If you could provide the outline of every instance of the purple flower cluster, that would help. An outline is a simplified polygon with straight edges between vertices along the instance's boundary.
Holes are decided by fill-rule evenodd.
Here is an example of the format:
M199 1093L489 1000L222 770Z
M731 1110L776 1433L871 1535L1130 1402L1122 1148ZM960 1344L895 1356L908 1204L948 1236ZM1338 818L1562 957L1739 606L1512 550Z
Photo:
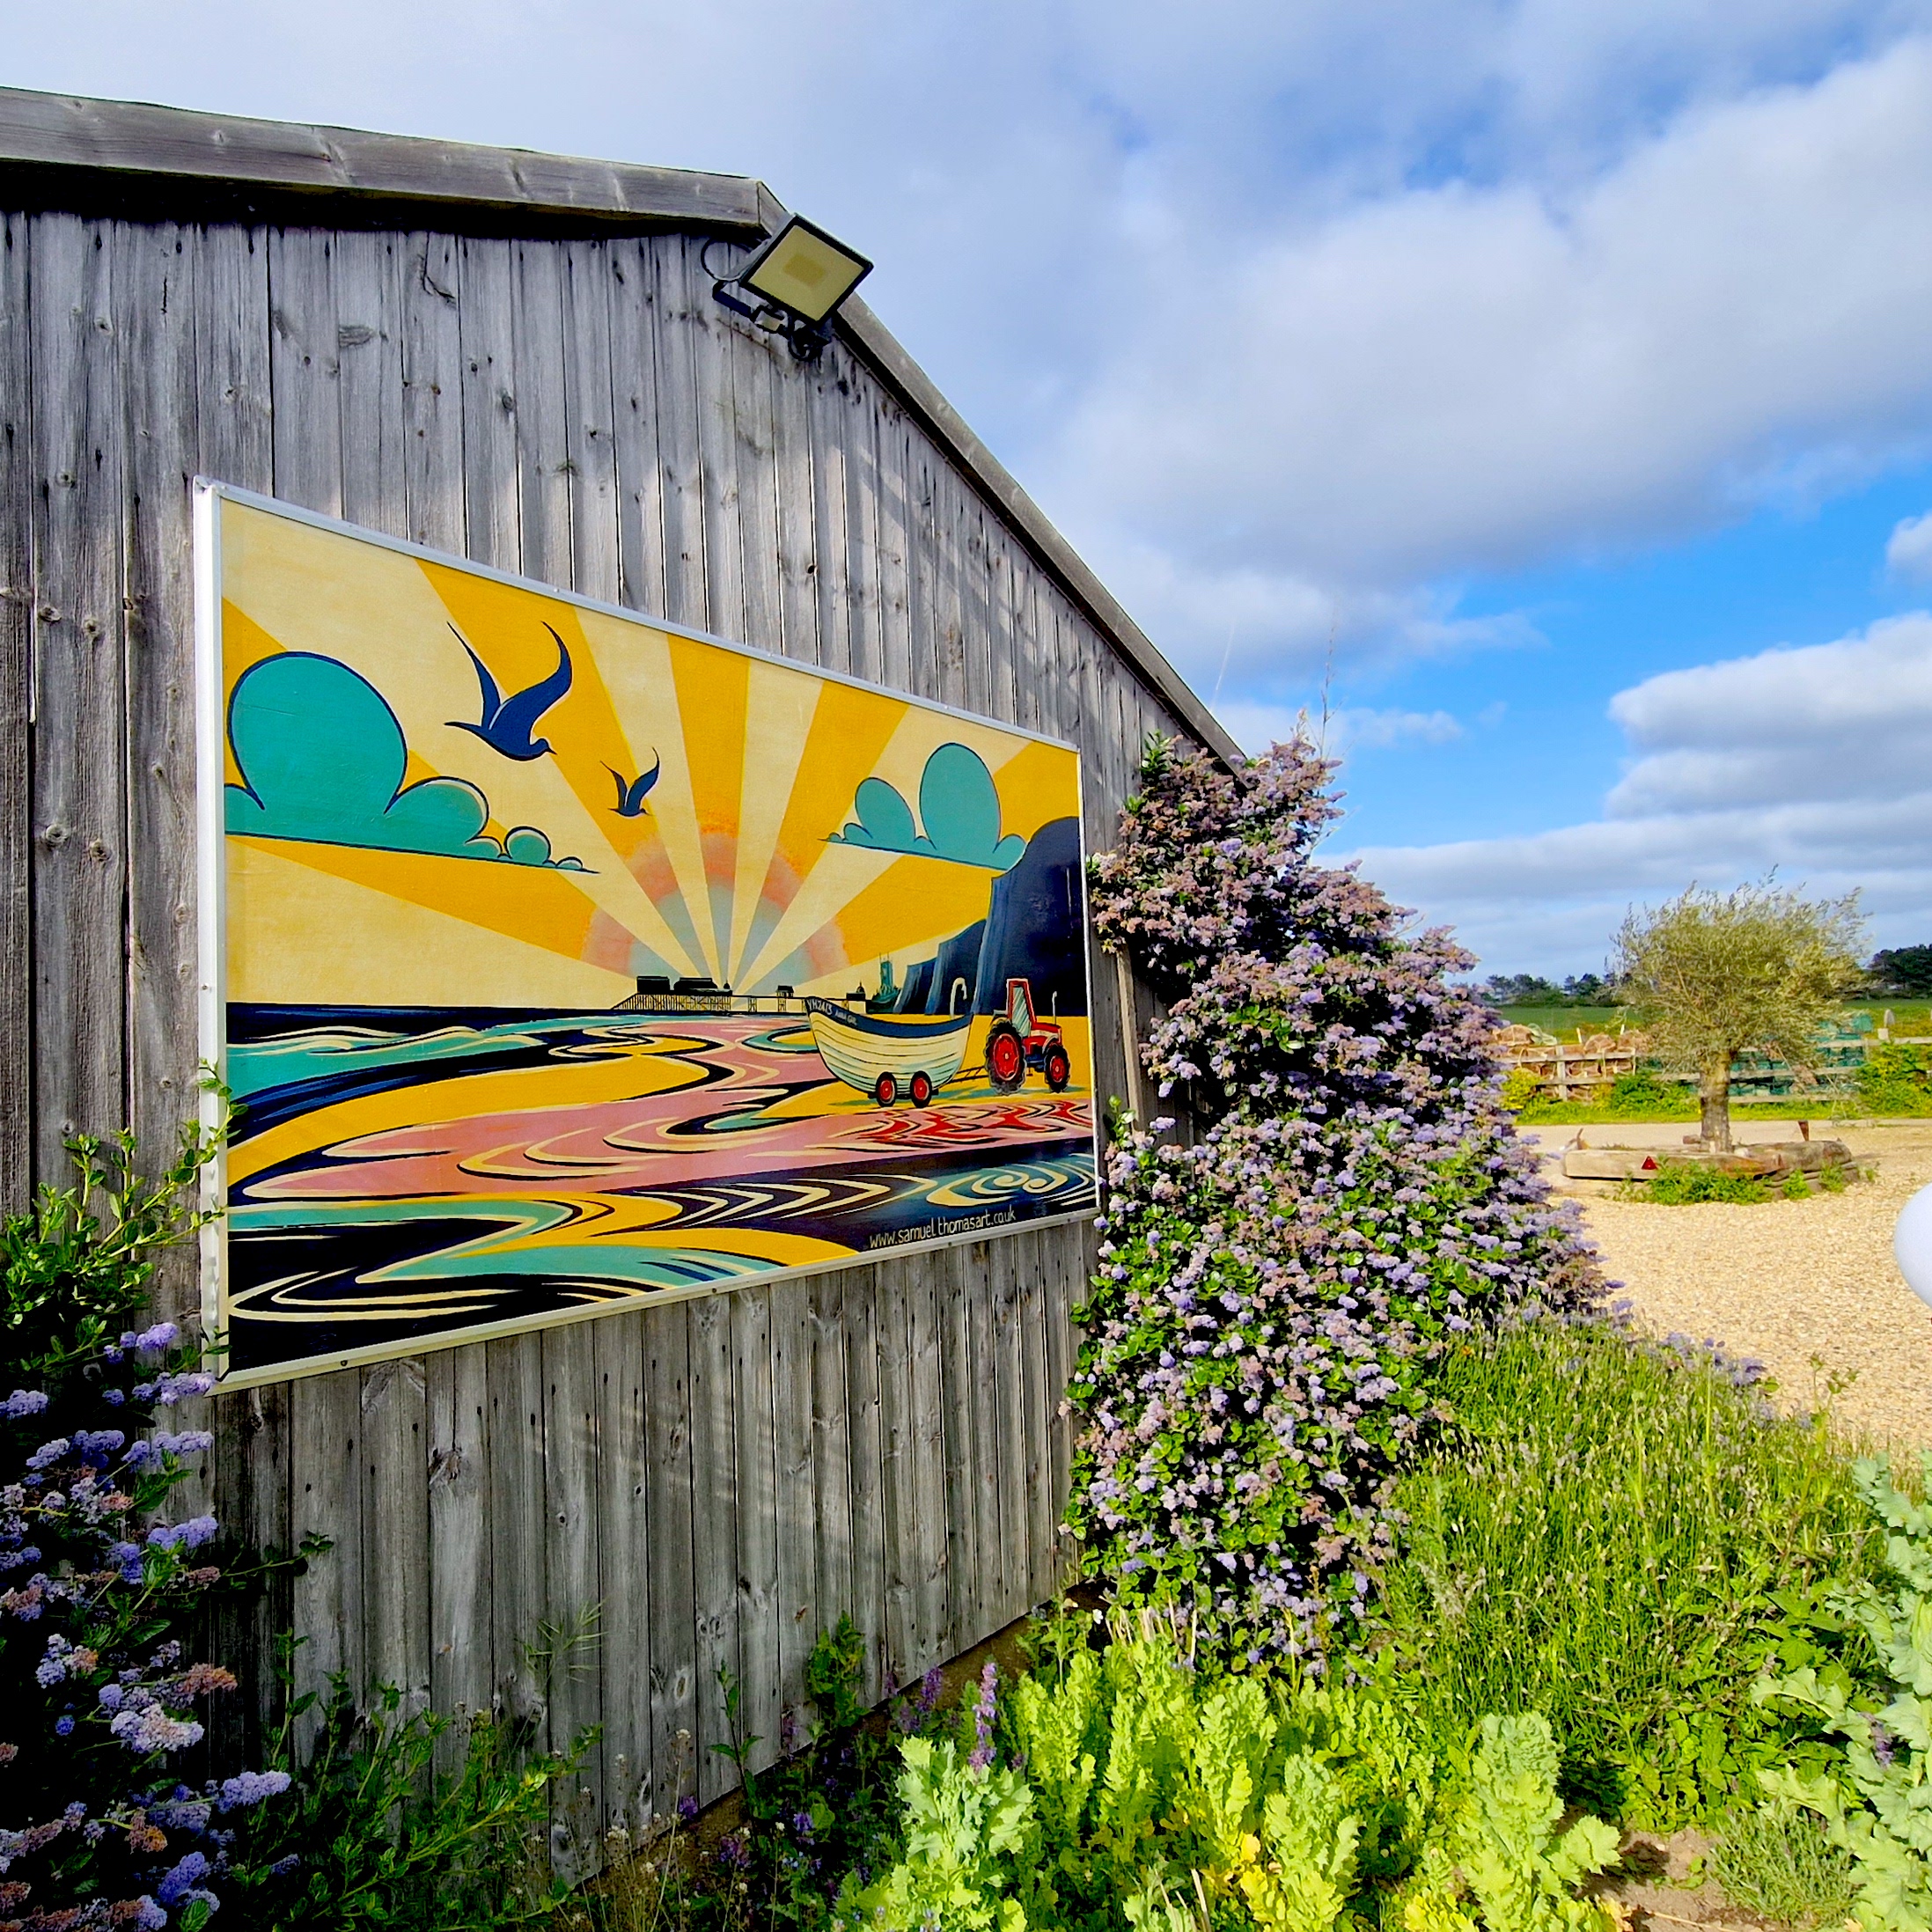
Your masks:
M123 1925L161 1928L199 1923L217 1907L237 1814L288 1789L286 1773L245 1773L195 1792L161 1775L168 1757L202 1740L205 1700L236 1687L225 1668L186 1660L182 1644L165 1633L199 1621L202 1594L222 1574L201 1554L220 1532L212 1515L157 1522L187 1470L181 1459L211 1445L205 1429L136 1435L159 1405L187 1398L205 1380L165 1323L99 1348L49 1390L17 1390L0 1407L0 1616L28 1627L0 1650L0 1679L9 1692L0 1767L32 1766L28 1790L0 1775L0 1927L41 1932ZM147 1381L116 1388L100 1374L123 1363Z
M1457 1335L1516 1312L1592 1306L1602 1279L1571 1212L1554 1205L1500 1106L1488 1012L1447 976L1473 964L1442 931L1417 933L1355 871L1316 866L1314 844L1336 814L1328 763L1301 743L1278 746L1238 780L1207 760L1153 746L1113 853L1094 863L1092 904L1100 937L1128 952L1168 1007L1144 1053L1148 1069L1194 1124L1193 1145L1135 1127L1111 1150L1098 1274L1083 1319L1089 1338L1070 1391L1084 1419L1070 1514L1088 1573L1191 1604L1206 1630L1232 1651L1322 1655L1334 1620L1358 1612L1370 1568L1393 1546L1387 1498L1393 1473L1434 1417L1429 1368Z
M997 1709L998 1671L996 1663L989 1658L983 1666L978 1692L972 1707L974 1742L967 1760L970 1768L976 1772L984 1772L992 1767L995 1758L995 1730Z

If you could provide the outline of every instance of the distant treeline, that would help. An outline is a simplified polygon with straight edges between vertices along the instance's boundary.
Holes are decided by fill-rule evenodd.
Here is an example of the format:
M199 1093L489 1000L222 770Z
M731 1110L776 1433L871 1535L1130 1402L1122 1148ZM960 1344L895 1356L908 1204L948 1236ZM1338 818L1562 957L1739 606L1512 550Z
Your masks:
M1607 1007L1617 1003L1617 990L1614 981L1588 972L1557 981L1535 973L1493 974L1476 988L1480 998L1490 1007ZM1869 997L1932 997L1932 944L1877 951L1868 963L1863 994Z
M1478 989L1480 998L1492 1007L1521 1006L1606 1006L1615 1003L1614 987L1594 973L1572 976L1559 983L1532 973L1510 975L1492 975Z

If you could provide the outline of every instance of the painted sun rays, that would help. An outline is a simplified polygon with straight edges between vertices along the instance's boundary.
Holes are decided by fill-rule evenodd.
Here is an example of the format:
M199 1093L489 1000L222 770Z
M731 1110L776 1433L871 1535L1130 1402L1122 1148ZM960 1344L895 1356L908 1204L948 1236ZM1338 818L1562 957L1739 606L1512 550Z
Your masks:
M532 930L613 982L649 973L710 980L745 991L779 981L805 986L983 917L988 872L926 853L840 841L863 785L913 797L938 742L956 734L992 774L1013 768L1023 839L1029 747L996 730L948 719L889 694L850 687L423 558L386 551L349 574L330 567L336 534L230 503L225 513L238 562L252 550L275 568L237 571L233 628L254 639L229 665L280 652L327 654L387 692L408 753L405 786L448 780L489 801L486 843L533 826L583 868L569 882L589 902L584 924L553 918ZM461 893L422 867L361 863L290 844L275 856L326 869L447 915ZM389 639L411 638L412 676L391 690ZM930 934L907 929L906 904L930 904ZM540 715L509 716L521 694Z

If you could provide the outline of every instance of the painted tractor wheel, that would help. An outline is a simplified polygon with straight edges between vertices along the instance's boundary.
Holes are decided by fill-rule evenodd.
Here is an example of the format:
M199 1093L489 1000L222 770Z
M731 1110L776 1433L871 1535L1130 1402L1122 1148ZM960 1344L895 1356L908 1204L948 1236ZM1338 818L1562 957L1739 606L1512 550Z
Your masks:
M877 1103L881 1108L891 1108L898 1098L898 1084L893 1074L885 1071L879 1076L874 1090L874 1097Z
M1070 1061L1063 1047L1056 1043L1047 1047L1044 1057L1043 1070L1047 1085L1054 1091L1058 1092L1065 1089L1070 1078Z
M932 1099L933 1089L931 1080L923 1070L916 1072L912 1076L909 1085L909 1097L912 1106L917 1108L925 1108Z
M989 1081L999 1091L1008 1092L1017 1091L1025 1079L1026 1065L1024 1044L1017 1030L1009 1022L996 1022L988 1033L986 1048L986 1068Z

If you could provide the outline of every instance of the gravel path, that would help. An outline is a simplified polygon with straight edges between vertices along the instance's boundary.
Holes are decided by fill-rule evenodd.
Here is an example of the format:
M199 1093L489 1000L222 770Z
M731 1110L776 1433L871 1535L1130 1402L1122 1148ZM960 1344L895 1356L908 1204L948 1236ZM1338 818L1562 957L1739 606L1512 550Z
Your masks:
M1609 1273L1648 1328L1712 1340L1764 1362L1781 1385L1780 1403L1803 1410L1825 1400L1848 1431L1881 1443L1932 1446L1932 1311L1906 1288L1891 1254L1894 1221L1906 1197L1932 1181L1932 1121L1836 1129L1859 1160L1877 1166L1877 1178L1839 1194L1749 1207L1711 1204L1671 1208L1595 1198L1580 1203ZM1585 1129L1592 1146L1648 1140L1639 1129ZM1569 1135L1545 1130L1539 1137L1552 1152ZM1782 1137L1792 1130L1782 1125L1752 1138ZM1826 1383L1847 1377L1849 1384L1832 1396Z

